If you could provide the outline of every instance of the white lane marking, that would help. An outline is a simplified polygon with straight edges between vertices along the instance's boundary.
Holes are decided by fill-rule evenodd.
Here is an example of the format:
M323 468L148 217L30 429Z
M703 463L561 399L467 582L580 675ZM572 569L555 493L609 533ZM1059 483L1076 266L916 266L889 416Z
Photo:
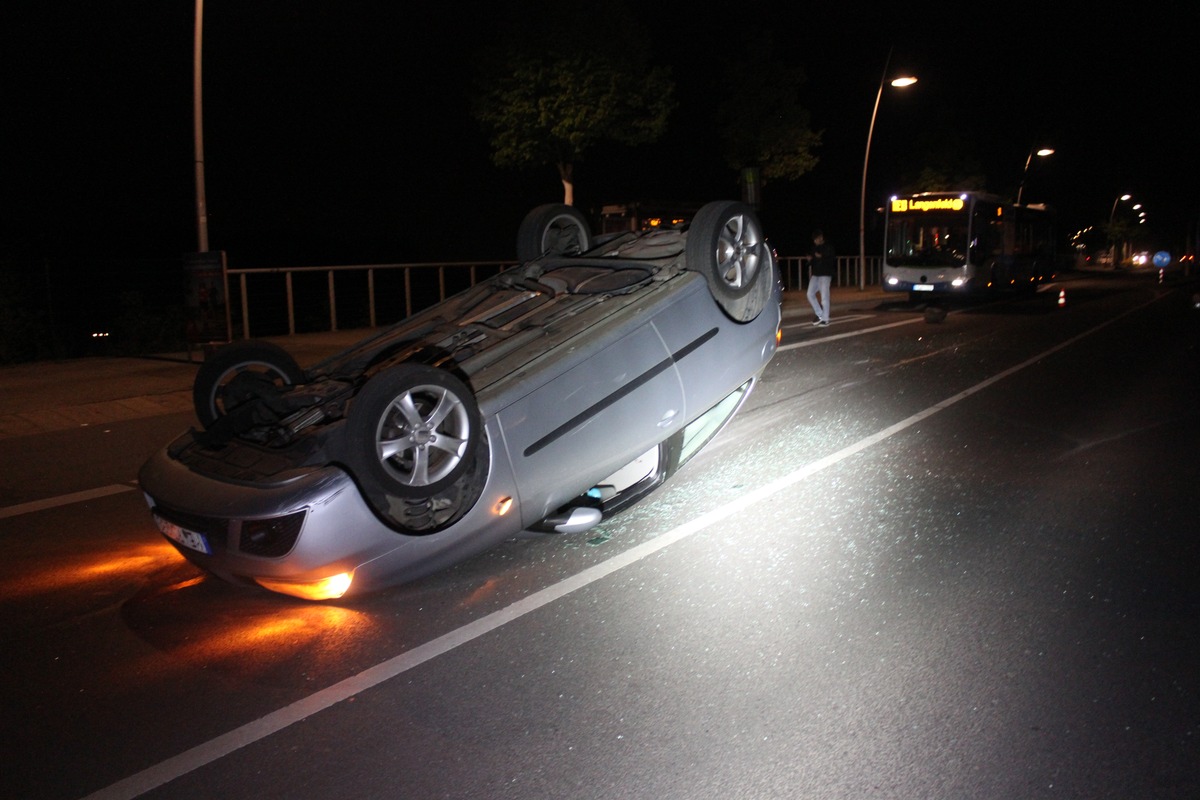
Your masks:
M779 346L776 352L827 343L835 340L857 336L924 321L923 317L917 317L896 322L830 336L821 336L821 337ZM839 318L834 318L832 324Z
M84 800L131 799L189 773L433 659L662 550L713 525L746 510L805 479L903 431L998 382L1091 335L1157 300L1139 305L878 432L742 496L695 519L490 614L374 666L267 715L199 745L87 796Z
M0 519L8 518L41 511L80 502L85 502L95 499L125 492L134 491L135 487L128 485L110 485L92 489L26 503L0 508Z
M836 316L831 318L830 325L836 325L842 323L863 319L870 319L877 315L871 314L852 314L854 315ZM783 324L784 329L793 328L818 327L809 322L794 322Z

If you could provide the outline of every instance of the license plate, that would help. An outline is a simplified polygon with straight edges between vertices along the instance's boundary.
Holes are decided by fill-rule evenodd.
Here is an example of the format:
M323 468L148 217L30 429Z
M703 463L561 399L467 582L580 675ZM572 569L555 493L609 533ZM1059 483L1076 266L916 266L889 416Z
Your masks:
M187 548L206 554L211 555L212 552L204 535L200 533L185 529L157 515L154 515L155 522L160 530L166 537Z
M914 284L912 287L912 291L924 291L931 292L935 289L933 285L925 284Z

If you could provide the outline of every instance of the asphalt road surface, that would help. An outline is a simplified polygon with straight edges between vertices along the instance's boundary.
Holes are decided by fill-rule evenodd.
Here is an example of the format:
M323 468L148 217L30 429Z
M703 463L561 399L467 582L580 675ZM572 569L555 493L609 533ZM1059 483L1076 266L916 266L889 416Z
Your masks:
M650 499L584 535L516 541L426 579L347 604L309 604L204 578L161 539L132 483L139 461L192 420L182 413L0 440L9 494L44 499L0 509L0 628L5 666L0 723L4 795L16 798L295 798L1192 798L1200 796L1200 554L1195 523L1200 384L1200 311L1193 307L1194 285L1147 276L1097 275L1055 284L1031 297L951 307L942 322L927 322L922 307L898 301L853 308L822 330L791 316L780 350L742 413L700 456Z

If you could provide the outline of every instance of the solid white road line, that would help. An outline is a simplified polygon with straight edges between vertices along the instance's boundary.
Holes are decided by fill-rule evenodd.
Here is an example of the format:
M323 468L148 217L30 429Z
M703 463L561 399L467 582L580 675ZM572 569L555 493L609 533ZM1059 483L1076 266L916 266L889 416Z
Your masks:
M841 339L862 335L892 328L924 321L923 317L916 317L896 322L830 336L823 336L789 344L778 346L777 352L822 344ZM831 321L831 325L837 323L839 319L847 318L835 318Z
M95 499L112 495L135 490L135 486L125 485L110 485L97 488L21 504L0 508L0 519L8 518L50 509L79 502L85 502Z

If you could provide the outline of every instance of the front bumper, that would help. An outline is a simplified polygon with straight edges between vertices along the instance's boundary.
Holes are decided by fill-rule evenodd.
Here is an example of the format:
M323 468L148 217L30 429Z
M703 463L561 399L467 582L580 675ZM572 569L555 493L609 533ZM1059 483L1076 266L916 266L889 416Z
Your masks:
M237 483L199 474L171 456L167 447L154 454L140 470L139 481L151 513L167 522L158 524L165 537L185 558L202 569L235 584L256 585L298 596L286 587L319 584L341 575L353 576L344 593L350 595L377 590L430 573L520 533L519 515L511 505L516 493L506 470L494 468L481 498L463 518L444 530L421 536L400 533L384 524L373 512L349 474L335 465L315 468L276 482ZM183 540L170 530L171 524L202 538Z

